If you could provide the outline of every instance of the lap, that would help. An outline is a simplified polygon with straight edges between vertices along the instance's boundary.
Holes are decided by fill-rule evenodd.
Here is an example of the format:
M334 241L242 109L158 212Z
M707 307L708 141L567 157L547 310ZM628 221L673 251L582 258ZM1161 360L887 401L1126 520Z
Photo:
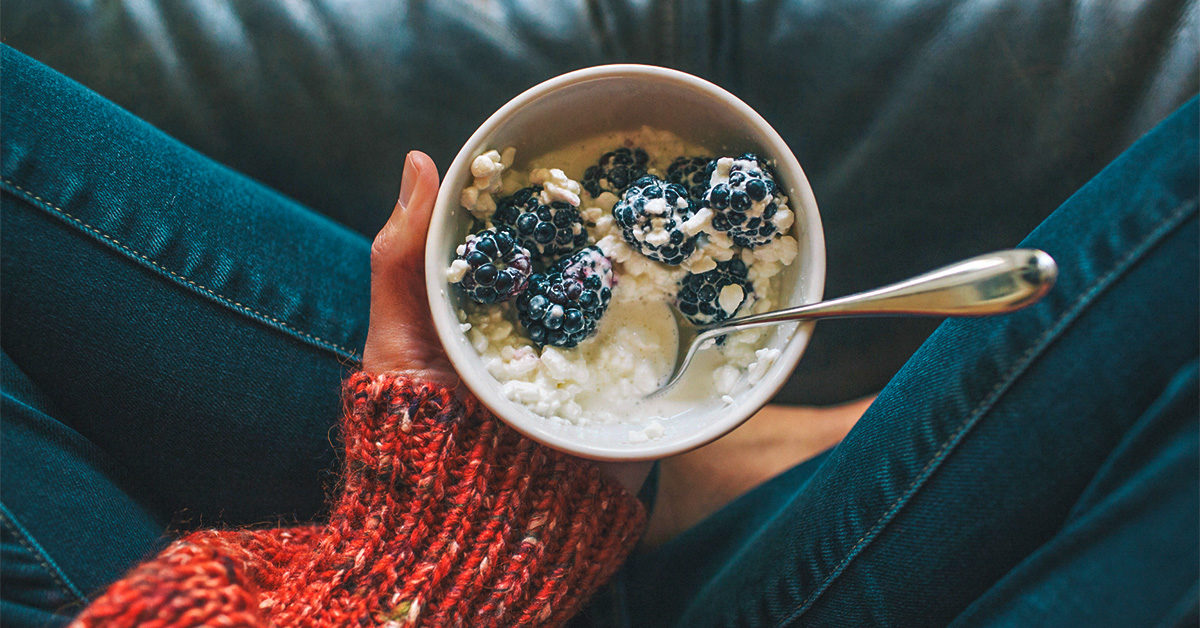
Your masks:
M1153 491L1175 500L1175 518L1124 549L1121 558L1140 557L1159 574L1153 596L1117 577L1089 591L1101 609L1120 603L1127 615L1165 613L1163 598L1183 597L1196 580L1194 564L1162 562L1164 548L1195 546L1196 522L1185 495L1196 493L1196 442L1194 401L1157 414L1152 408L1186 375L1197 354L1197 195L1196 103L1191 103L1127 152L1068 201L1022 244L1050 251L1061 265L1057 287L1039 305L1004 317L946 321L881 394L844 441L815 468L801 468L749 495L663 547L634 557L618 581L629 615L645 625L702 625L806 623L845 625L948 623L1021 562L1062 536L1075 519L1087 519L1092 511L1077 504L1089 493L1111 494L1117 489L1099 488L1118 454L1142 433L1156 434L1155 447L1181 453L1173 462L1153 457L1176 470L1152 479ZM1022 581L1029 591L1039 587L1033 578Z
M4 413L6 448L18 416L43 429L27 432L64 452L75 439L104 451L90 466L128 498L141 547L153 547L152 533L182 510L192 523L248 523L313 515L323 504L322 471L333 464L327 439L337 408L337 381L355 363L366 325L368 243L278 194L204 158L82 88L5 48L3 194L5 354L47 404L35 414ZM1026 242L1050 250L1065 268L1059 289L1036 308L1002 319L946 323L889 386L848 439L818 463L790 473L652 555L636 557L624 577L630 602L645 621L715 623L738 616L807 621L946 621L1018 563L1054 537L1105 462L1195 353L1195 291L1174 294L1171 284L1195 286L1195 139L1180 165L1170 143L1122 158L1123 169L1101 175ZM37 485L46 469L35 461L14 468ZM1163 322L1155 319L1164 296L1184 313ZM1130 181L1140 172L1173 173L1182 180ZM934 608L922 606L930 590L947 591ZM67 519L65 513L48 513L47 530ZM1046 483L1046 472L1070 471ZM1009 484L996 480L1019 470ZM91 460L84 446L75 457Z
M4 392L3 430L5 522L40 543L69 596L89 595L152 549L167 527L243 525L311 518L321 512L336 463L330 441L340 405L339 382L357 364L368 321L369 241L281 195L206 158L54 71L3 47L2 227ZM17 593L5 562L5 599ZM20 390L35 396L39 403L24 403Z

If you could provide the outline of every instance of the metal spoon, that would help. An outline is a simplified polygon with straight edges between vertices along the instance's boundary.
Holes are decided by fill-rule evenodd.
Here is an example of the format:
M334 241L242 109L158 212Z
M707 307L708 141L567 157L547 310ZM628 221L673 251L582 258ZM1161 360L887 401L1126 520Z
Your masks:
M692 361L696 353L720 336L732 331L781 323L821 318L910 315L915 316L979 316L1011 312L1036 302L1051 288L1057 275L1057 265L1050 255L1038 249L1012 249L994 252L967 259L891 285L835 299L699 326L692 325L678 313L680 339L676 366L666 384L647 396L658 396L676 384Z

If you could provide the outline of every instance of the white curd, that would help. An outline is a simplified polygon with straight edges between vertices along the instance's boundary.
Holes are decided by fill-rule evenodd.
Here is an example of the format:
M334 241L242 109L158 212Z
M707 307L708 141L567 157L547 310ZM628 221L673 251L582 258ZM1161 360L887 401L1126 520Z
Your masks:
M504 395L550 421L580 425L617 423L630 425L629 442L641 442L663 436L671 417L700 402L733 403L735 396L763 377L780 352L764 346L771 330L762 328L735 333L701 354L683 382L671 394L648 401L642 397L657 389L674 367L679 335L671 304L682 277L710 270L739 254L747 266L752 290L748 295L740 286L726 286L720 293L719 306L728 313L740 315L770 311L778 306L778 274L796 259L798 243L789 232L795 219L785 196L775 195L779 209L773 219L784 235L757 249L737 249L726 235L712 228L712 210L701 209L681 227L689 235L702 234L695 252L679 266L668 266L647 258L626 243L610 212L619 199L608 191L593 199L577 180L602 153L620 146L641 146L650 156L647 172L664 178L666 167L674 157L712 154L669 133L644 127L636 131L604 135L531 159L523 169L513 168L514 149L487 151L472 161L473 184L462 191L461 204L489 228L497 200L530 184L543 185L542 202L561 201L578 207L587 227L589 238L613 263L615 278L611 301L594 335L572 348L538 347L524 335L511 302L486 306L465 301L459 316L462 327ZM468 268L457 261L446 270L449 282L459 281ZM732 158L720 159L712 180L728 176ZM650 243L663 236L651 230L642 235Z

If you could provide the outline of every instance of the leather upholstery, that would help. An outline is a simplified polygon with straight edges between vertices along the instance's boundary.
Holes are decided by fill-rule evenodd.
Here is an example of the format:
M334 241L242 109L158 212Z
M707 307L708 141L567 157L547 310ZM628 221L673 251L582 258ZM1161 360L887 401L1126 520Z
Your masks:
M369 235L379 227L394 201L405 151L421 147L444 167L476 126L508 98L542 79L578 67L617 61L654 62L705 76L741 96L779 130L807 169L825 225L828 250L827 297L864 289L986 250L1012 246L1063 200L1141 134L1197 91L1199 2L1192 0L1098 2L1037 0L707 0L534 0L348 1L190 0L179 2L52 0L5 0L0 17L4 41L78 80L200 150ZM932 328L933 320L824 321L780 402L830 403L879 389Z

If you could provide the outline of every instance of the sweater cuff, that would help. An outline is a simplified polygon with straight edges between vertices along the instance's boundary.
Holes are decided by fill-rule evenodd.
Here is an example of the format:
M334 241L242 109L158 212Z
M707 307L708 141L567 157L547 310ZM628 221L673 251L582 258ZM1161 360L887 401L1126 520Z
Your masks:
M374 571L403 574L373 612L373 619L440 625L465 617L468 624L562 623L613 573L640 537L647 517L641 503L616 482L604 477L595 465L540 445L515 432L473 401L458 401L452 390L392 374L356 374L346 382L343 438L345 443L346 485L329 524L348 536L370 530L393 530L390 541L376 554Z
M522 437L472 402L459 402L450 390L395 375L358 374L346 381L342 433L345 448L342 483L327 523L285 528L196 532L184 538L113 585L77 618L74 626L314 625L347 626L371 625L490 626L562 624L615 571L640 536L646 516L639 502L589 463L546 448Z

